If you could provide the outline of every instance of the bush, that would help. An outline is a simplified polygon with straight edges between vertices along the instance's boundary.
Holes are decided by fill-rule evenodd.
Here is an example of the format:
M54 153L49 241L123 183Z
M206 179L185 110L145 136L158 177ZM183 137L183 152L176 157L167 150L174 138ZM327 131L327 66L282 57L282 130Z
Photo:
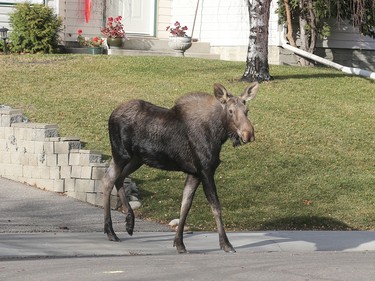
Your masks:
M59 40L58 32L61 30L62 25L62 21L54 12L51 8L40 4L23 3L16 6L15 11L10 14L10 23L12 30L10 37L10 41L12 42L11 51L19 53L51 53L55 52L58 46Z

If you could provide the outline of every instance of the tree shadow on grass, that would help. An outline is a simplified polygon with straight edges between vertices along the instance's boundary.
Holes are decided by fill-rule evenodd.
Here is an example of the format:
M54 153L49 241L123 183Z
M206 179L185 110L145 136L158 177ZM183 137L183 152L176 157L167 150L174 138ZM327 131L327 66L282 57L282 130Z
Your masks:
M326 73L306 74L296 74L276 75L272 75L273 81L283 80L296 79L300 80L301 79L328 79L341 78L347 76L354 76L362 78L367 79L369 83L373 84L375 81L372 79L362 76L358 76L353 73L354 74L348 74L341 72L337 72L339 73Z
M294 74L278 75L274 75L272 76L274 81L280 80L299 79L315 79L334 78L341 78L348 74L346 74L338 72L339 73L327 73L307 74Z
M349 230L359 230L346 224L340 221L330 217L313 216L309 216L301 216L280 218L266 222L261 225L258 230L329 230L333 231L344 230L348 231Z

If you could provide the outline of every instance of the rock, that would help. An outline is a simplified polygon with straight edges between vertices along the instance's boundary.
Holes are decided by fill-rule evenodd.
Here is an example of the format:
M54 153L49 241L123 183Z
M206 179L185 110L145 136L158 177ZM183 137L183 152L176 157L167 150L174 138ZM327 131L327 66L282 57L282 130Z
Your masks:
M141 202L137 201L130 201L129 203L132 209L134 210L141 207L142 203L141 205Z
M136 196L132 195L129 195L128 199L129 197L129 201L139 201L139 200Z
M178 226L179 223L179 219L173 219L173 220L169 222L169 226L173 227Z

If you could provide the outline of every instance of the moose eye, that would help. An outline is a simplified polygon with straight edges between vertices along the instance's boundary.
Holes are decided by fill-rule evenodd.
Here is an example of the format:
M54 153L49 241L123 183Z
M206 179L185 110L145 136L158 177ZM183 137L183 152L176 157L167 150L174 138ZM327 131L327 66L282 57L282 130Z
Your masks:
M231 109L229 109L229 114L232 115L233 114L233 110Z

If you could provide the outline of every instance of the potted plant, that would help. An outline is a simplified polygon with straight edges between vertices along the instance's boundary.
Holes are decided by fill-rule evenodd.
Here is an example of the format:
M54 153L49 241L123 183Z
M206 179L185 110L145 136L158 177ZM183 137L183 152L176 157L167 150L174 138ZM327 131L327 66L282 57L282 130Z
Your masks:
M101 28L101 33L107 37L107 43L110 49L111 48L121 48L123 43L123 38L125 38L125 33L122 22L121 23L122 18L121 16L115 17L117 18L109 17L107 20L106 27Z
M176 21L173 26L175 27L167 26L166 30L170 32L169 42L168 44L172 49L176 51L176 55L179 56L184 56L184 52L191 47L192 43L191 37L190 37L186 35L186 31L188 30L187 26L181 26L180 22Z
M82 35L83 33L82 29L78 29L77 33L78 33L77 39L81 47L82 46L87 47L90 54L101 54L103 53L103 49L102 44L103 44L103 40L102 38L97 36L95 37L85 37Z

